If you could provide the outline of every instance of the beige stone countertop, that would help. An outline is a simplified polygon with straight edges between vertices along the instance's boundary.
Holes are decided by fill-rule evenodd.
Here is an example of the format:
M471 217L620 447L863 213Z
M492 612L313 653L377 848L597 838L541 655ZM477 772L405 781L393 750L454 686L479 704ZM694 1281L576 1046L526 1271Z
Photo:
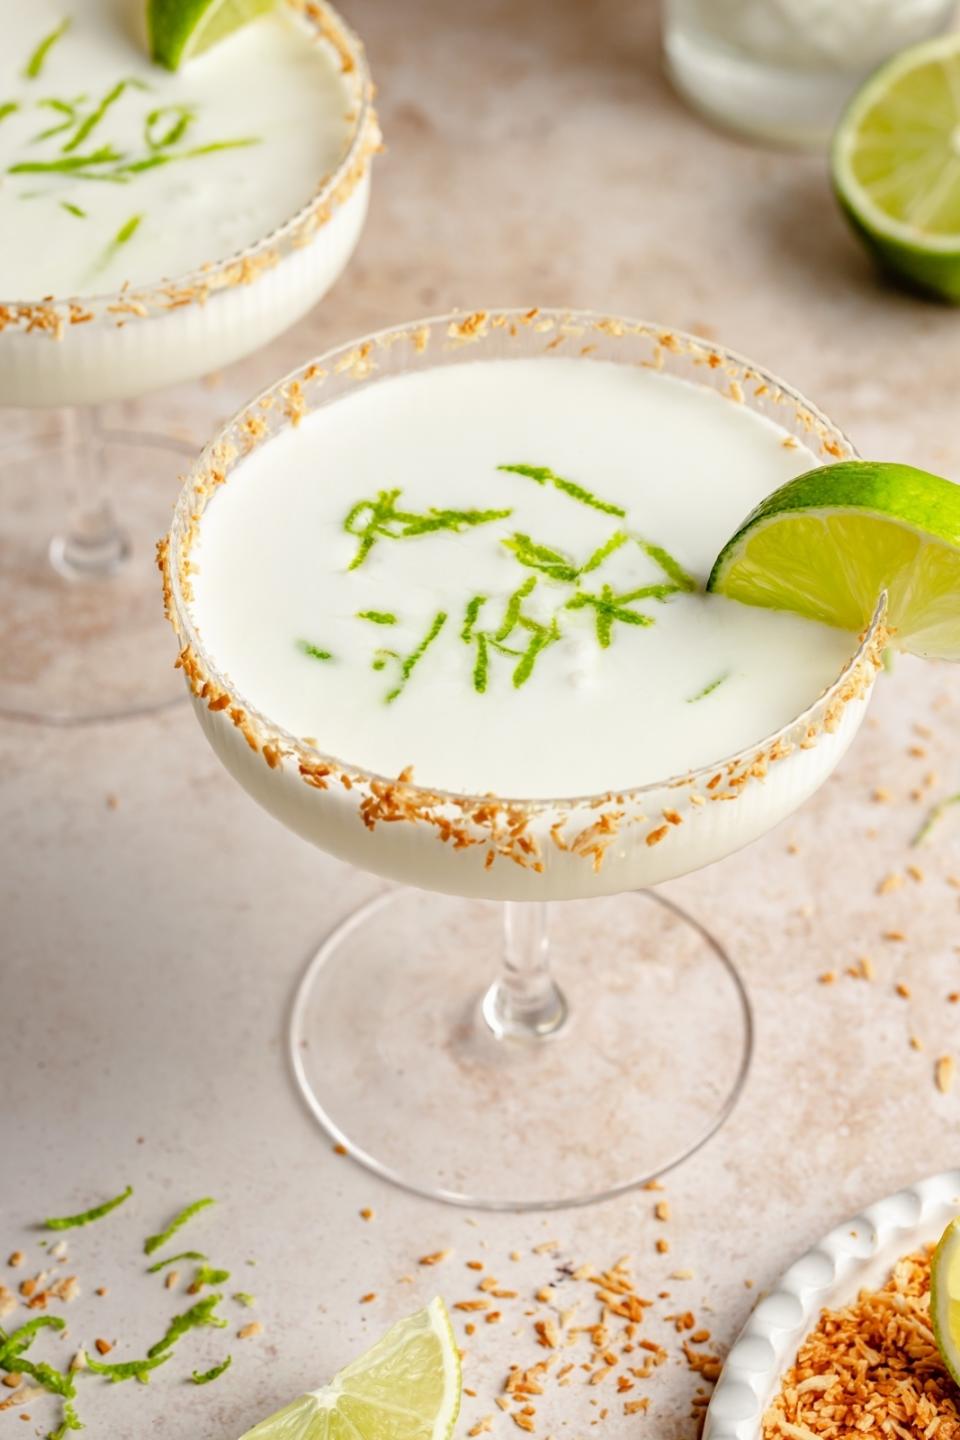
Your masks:
M235 1359L228 1377L201 1390L182 1381L192 1365L210 1365L228 1346L209 1330L148 1386L85 1384L80 1402L91 1440L232 1440L264 1413L329 1375L395 1318L440 1289L452 1302L472 1293L471 1256L521 1296L466 1344L463 1433L489 1413L497 1436L516 1429L492 1402L510 1365L543 1359L532 1331L533 1291L553 1277L558 1259L606 1265L631 1252L639 1293L671 1292L642 1333L669 1337L670 1359L626 1398L650 1395L650 1413L628 1416L610 1384L552 1389L535 1420L539 1436L695 1435L689 1404L696 1384L662 1315L691 1308L722 1351L760 1290L832 1223L900 1185L955 1163L960 1094L935 1089L935 1058L960 1054L960 891L960 812L917 851L907 846L929 805L960 788L960 670L902 660L880 683L871 715L841 770L797 817L746 851L669 889L723 938L749 986L758 1025L757 1055L741 1102L721 1134L665 1180L672 1220L656 1222L650 1193L551 1217L473 1215L402 1195L333 1153L296 1096L285 1065L283 1029L294 984L316 941L379 883L312 850L259 811L217 764L185 704L148 718L69 731L6 724L0 731L0 1281L42 1268L34 1222L134 1184L137 1195L111 1222L66 1237L84 1294L67 1306L72 1341L44 1343L45 1356L103 1335L129 1357L179 1307L137 1261L139 1241L190 1198L214 1194L221 1206L184 1235L258 1299L252 1313L229 1307L233 1329L256 1317L263 1334L227 1341ZM846 428L863 454L912 461L960 479L960 315L881 286L838 215L821 160L753 148L705 128L673 97L660 73L654 4L621 0L345 0L346 13L367 41L388 148L376 169L371 217L355 261L332 295L292 333L215 380L121 409L125 423L149 415L201 439L238 403L307 355L372 328L457 306L567 304L642 316L718 338L791 380ZM45 1432L53 1411L42 1404L0 1414L0 1438ZM24 1271L6 1271L6 1252L20 1246L29 1256ZM450 1247L444 1266L419 1268L418 1256ZM906 876L901 887L876 893L888 871ZM872 979L845 974L868 955Z

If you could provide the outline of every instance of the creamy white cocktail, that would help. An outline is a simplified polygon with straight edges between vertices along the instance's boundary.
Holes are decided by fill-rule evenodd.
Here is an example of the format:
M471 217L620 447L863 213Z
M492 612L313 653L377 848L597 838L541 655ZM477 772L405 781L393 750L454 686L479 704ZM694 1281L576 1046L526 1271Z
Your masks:
M4 238L0 285L0 403L43 406L113 399L201 373L258 347L310 308L343 268L358 236L366 209L369 155L378 141L362 54L356 41L326 8L283 4L174 74L150 62L144 45L142 6L102 0L19 0L5 9L0 81L0 231Z
M621 1191L691 1153L722 1121L738 1095L750 1053L750 1015L743 988L716 938L646 886L717 860L766 831L818 788L859 727L878 664L879 621L862 637L703 593L716 554L759 498L802 470L850 453L846 439L796 395L746 362L695 338L619 319L534 310L449 317L375 335L320 358L255 401L210 445L189 477L160 557L179 656L204 733L230 772L273 816L341 859L408 884L353 913L323 942L302 978L291 1017L290 1058L304 1098L327 1132L377 1172L425 1194L463 1203L524 1208L580 1202ZM564 900L547 940L545 899ZM503 969L481 999L484 975L499 954Z

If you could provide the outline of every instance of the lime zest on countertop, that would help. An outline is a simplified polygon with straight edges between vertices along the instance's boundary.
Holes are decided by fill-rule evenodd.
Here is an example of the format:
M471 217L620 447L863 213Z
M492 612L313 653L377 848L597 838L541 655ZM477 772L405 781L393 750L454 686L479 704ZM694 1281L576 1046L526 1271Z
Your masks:
M192 1203L179 1212L165 1229L157 1234L149 1236L144 1244L144 1253L150 1255L166 1243L191 1219L202 1210L216 1203L214 1199L206 1197Z
M194 1384L203 1385L213 1382L223 1374L232 1364L232 1355L228 1354L224 1361L204 1372L193 1371L191 1377Z
M207 1326L225 1328L228 1324L227 1320L212 1314L223 1297L220 1293L215 1293L197 1302L186 1311L173 1317L163 1337L147 1350L148 1358L153 1359L172 1348L182 1336L192 1329Z
M147 1274L155 1274L172 1264L183 1261L205 1262L208 1257L201 1252L187 1250L156 1262L147 1269Z
M45 1228L57 1231L84 1226L104 1217L126 1201L133 1193L133 1187L128 1185L122 1193L109 1200L87 1210L70 1216L48 1218L42 1223Z

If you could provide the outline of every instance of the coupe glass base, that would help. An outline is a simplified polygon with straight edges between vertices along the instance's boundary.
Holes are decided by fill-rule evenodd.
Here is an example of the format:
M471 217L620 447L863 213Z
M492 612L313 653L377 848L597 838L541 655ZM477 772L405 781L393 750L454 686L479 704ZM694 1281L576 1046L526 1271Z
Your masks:
M704 927L665 898L648 891L551 906L550 960L559 999L555 1023L520 1037L496 1023L489 980L503 967L504 906L403 888L375 898L337 927L312 958L296 992L289 1035L295 1079L313 1115L331 1138L368 1169L414 1193L462 1206L513 1211L566 1208L609 1198L662 1174L698 1149L723 1123L738 1098L751 1056L752 1028L747 995L726 953Z
M14 719L69 725L146 713L183 699L182 678L172 669L169 631L163 620L155 558L155 541L167 529L179 474L193 448L165 436L121 430L95 430L92 445L89 429L66 427L6 440L0 447L0 715ZM117 502L116 520L108 496Z

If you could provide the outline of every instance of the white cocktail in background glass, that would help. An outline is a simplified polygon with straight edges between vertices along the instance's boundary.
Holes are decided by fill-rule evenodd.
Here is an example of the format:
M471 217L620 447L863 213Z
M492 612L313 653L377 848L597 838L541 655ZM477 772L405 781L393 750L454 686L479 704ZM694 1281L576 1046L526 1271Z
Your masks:
M149 599L152 543L169 502L161 482L182 465L183 445L164 437L105 430L97 408L211 372L256 350L301 318L339 277L357 243L367 211L371 157L380 142L362 46L330 7L290 0L172 75L146 58L141 0L17 0L4 15L5 39L0 68L0 295L28 298L0 300L0 402L9 423L0 465L2 491L0 603L9 625L0 666L0 713L65 722L140 711L174 697L157 679L159 658ZM62 526L63 488L71 494L72 514Z
M697 109L711 119L766 140L812 147L824 147L844 107L871 71L898 50L945 31L957 12L956 0L663 0L663 39L668 68L679 91Z
M757 500L795 474L852 451L842 434L796 394L751 364L692 337L625 320L536 310L443 318L375 335L320 358L248 406L208 448L188 478L163 555L167 604L200 723L223 763L257 801L296 832L346 861L410 887L375 901L336 930L313 959L298 994L291 1035L294 1069L313 1112L359 1159L410 1188L469 1204L573 1204L637 1184L691 1152L723 1121L741 1085L751 1043L748 1006L735 972L713 936L666 902L637 890L707 865L763 834L809 797L836 765L861 722L878 663L878 621L863 638L701 593L716 553ZM483 976L501 954L504 974L484 993ZM565 903L548 934L545 901Z

